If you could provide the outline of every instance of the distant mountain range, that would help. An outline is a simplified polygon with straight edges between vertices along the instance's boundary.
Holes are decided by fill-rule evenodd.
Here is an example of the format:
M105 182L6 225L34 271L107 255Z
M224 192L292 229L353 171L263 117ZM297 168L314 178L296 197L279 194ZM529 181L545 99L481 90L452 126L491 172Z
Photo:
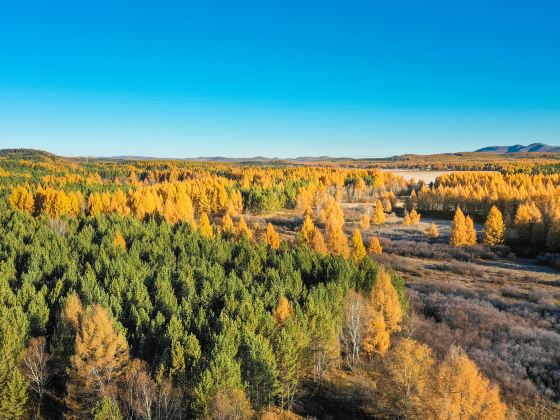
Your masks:
M494 153L507 153L548 152L560 152L560 146L552 146L541 143L534 143L526 146L522 145L504 146L491 146L482 148L475 151L475 152Z

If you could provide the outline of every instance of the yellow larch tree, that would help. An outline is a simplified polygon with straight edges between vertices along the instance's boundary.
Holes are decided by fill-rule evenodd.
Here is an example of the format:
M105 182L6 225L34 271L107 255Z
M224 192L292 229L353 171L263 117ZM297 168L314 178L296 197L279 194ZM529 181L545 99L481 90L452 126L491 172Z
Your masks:
M400 330L400 325L403 316L397 292L392 283L390 274L382 268L380 268L377 274L376 279L370 294L370 303L376 312L382 313L388 331L391 332Z
M488 245L494 246L500 244L504 242L505 230L505 225L503 221L502 214L499 209L495 206L493 206L488 214L484 227L484 242Z
M253 233L251 229L247 226L245 219L243 216L241 216L238 223L237 230L237 238L239 239L243 237L244 237L251 242L253 241Z
M79 297L76 293L72 293L66 298L66 302L62 314L63 319L74 329L77 330L82 316L84 311L81 301Z
M231 217L228 211L223 215L222 220L222 232L234 233L234 225Z
M465 221L465 217L460 207L457 207L455 213L454 218L451 225L451 233L449 243L455 246L462 246L466 245L467 241L467 234Z
M371 220L374 225L381 225L385 223L386 223L386 217L381 200L377 200L374 211L374 213Z
M466 216L465 220L466 242L465 244L469 246L475 245L477 242L477 233L474 224L473 220L470 216Z
M348 242L344 229L344 215L339 203L334 200L330 200L327 207L324 209L324 213L326 240L327 248L332 254L347 257L349 253Z
M328 251L322 234L320 230L321 229L315 228L312 235L311 244L311 248L317 253L321 255L326 255Z
M528 240L532 239L534 232L536 226L542 223L542 214L538 207L533 202L521 204L517 209L514 219L514 223L520 236L524 240Z
M500 399L499 389L480 373L475 363L459 348L453 347L438 368L435 381L435 392L431 399L434 406L434 418L441 419L469 419L500 420L505 418L507 406Z
M265 234L265 240L268 245L269 246L273 249L278 249L280 246L280 238L278 233L274 227L271 223L268 223Z
M315 230L315 226L312 219L309 215L306 215L302 226L299 232L297 237L299 242L300 241L307 246L311 246L314 232Z
M370 218L369 214L365 214L360 218L359 222L359 226L361 228L359 229L366 230L370 228L371 220L371 216Z
M426 231L426 235L430 238L435 239L439 237L439 230L436 224L432 222Z
M93 406L101 396L115 395L117 386L123 375L129 359L128 345L124 335L115 330L112 320L105 309L98 305L93 305L85 310L79 320L76 332L75 353L70 359L70 365L68 372L67 394L65 401L70 413L70 418L82 418L90 412Z
M291 316L292 312L292 308L290 302L285 296L281 296L279 300L277 306L273 311L273 316L277 324L281 324L285 322L285 320Z
M382 246L377 236L372 236L369 243L368 248L368 252L371 254L378 254L382 253Z
M10 203L15 207L21 211L29 214L33 214L35 207L35 200L32 192L25 186L21 186L13 189L10 196Z
M127 247L126 242L121 232L119 231L117 231L114 236L113 241L113 245L125 251L127 250Z
M408 226L409 225L411 224L411 219L409 213L407 209L405 209L404 212L403 220L403 224Z
M206 213L202 213L199 219L198 224L198 229L201 234L202 235L207 238L213 238L214 236L213 230L211 225L207 214Z
M385 355L390 345L390 334L387 328L383 315L379 312L370 307L368 313L364 330L364 337L362 346L365 353L369 355L376 354L383 356Z
M89 194L87 208L88 206L88 214L93 217L100 215L103 211L103 203L101 197L99 193L91 193Z
M421 217L421 215L413 208L410 212L408 216L409 216L410 225L415 225L419 224Z
M359 229L355 229L353 233L352 240L351 254L352 260L356 263L360 262L367 254L364 246L363 239L361 233Z
M433 377L436 360L430 348L410 338L403 338L396 344L384 362L387 374L383 388L383 392L389 409L396 415L402 418L431 418L427 402L431 399Z
M392 204L390 199L386 197L387 198L384 198L382 202L384 211L387 213L391 213L392 209Z

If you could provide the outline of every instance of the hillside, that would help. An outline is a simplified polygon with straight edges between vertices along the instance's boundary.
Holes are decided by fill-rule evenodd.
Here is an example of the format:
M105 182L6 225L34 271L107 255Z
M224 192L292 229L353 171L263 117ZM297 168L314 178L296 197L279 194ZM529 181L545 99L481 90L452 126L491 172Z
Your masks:
M546 144L540 143L533 143L526 146L520 145L519 144L511 146L490 146L479 149L474 152L495 153L519 153L526 152L524 153L545 152L560 152L560 146L551 146Z

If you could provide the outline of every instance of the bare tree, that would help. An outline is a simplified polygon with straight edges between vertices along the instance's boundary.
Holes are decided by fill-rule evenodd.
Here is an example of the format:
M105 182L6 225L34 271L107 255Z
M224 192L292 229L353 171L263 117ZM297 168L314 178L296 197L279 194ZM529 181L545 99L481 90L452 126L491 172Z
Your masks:
M182 396L180 391L173 387L171 380L165 378L160 380L157 386L157 392L155 404L155 414L154 418L158 420L171 420L181 418L181 406Z
M361 349L364 338L365 327L367 320L367 303L363 297L358 293L352 292L349 297L342 328L341 339L345 354L345 358L351 370L354 370L359 362Z
M22 358L22 370L28 382L30 387L36 395L36 408L34 418L38 419L40 416L40 411L47 384L50 376L50 372L48 368L48 362L51 356L46 352L46 341L45 337L37 337L31 339L27 348L24 350Z
M159 379L157 382L153 380L147 371L145 363L135 359L131 364L125 376L125 391L123 397L125 415L128 418L147 420L171 420L181 418L181 404L182 396L179 390L173 387L171 380L164 378Z
M131 364L125 376L125 382L126 390L123 397L126 414L127 418L135 418L145 420L151 420L154 418L152 413L156 396L156 387L155 383L147 372L145 363L135 359Z

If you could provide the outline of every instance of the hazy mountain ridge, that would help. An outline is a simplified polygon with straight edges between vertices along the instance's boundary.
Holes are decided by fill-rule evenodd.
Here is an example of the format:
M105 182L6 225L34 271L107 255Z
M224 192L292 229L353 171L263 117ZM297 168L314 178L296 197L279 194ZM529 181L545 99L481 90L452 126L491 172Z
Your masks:
M491 153L516 153L539 152L560 152L560 146L552 146L542 143L533 143L526 146L518 144L511 146L490 146L479 149L474 152Z

